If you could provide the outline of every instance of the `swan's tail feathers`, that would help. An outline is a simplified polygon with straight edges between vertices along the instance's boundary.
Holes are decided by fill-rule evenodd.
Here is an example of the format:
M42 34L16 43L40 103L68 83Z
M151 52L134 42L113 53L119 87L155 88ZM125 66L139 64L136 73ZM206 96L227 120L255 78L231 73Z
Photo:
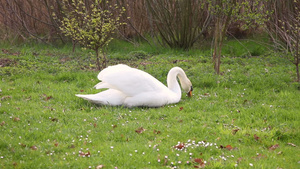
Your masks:
M116 90L112 89L109 89L102 92L95 94L90 94L84 95L80 94L76 94L76 96L84 99L91 102L96 104L109 105L115 106L122 105L124 101L125 97L122 93Z
M103 101L98 98L100 97L96 95L98 94L87 94L89 95L76 94L76 96L84 99L93 103L98 104L105 104L105 102L103 102Z

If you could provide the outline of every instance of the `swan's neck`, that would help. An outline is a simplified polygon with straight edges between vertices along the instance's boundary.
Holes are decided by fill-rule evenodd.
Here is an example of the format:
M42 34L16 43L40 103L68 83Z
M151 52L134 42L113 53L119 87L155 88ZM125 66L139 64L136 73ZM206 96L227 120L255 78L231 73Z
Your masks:
M180 81L183 77L187 77L186 76L184 72L181 68L177 67L175 67L171 69L168 74L167 79L167 84L169 89L176 94L177 98L181 99L181 89L179 84L177 78L178 77Z

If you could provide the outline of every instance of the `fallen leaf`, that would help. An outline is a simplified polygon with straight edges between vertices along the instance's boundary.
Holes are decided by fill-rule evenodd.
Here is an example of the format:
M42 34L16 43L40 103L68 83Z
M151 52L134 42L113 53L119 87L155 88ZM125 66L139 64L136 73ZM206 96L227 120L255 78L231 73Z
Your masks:
M79 155L83 157L89 157L90 156L90 152L89 151L86 153L82 152L81 151Z
M181 150L185 148L185 147L184 143L181 143L173 147L178 149Z
M20 121L20 118L16 117L14 117L13 120L15 122Z
M271 146L270 145L269 150L274 150L278 148L279 146L279 144L276 144Z
M104 168L104 165L100 165L96 166L96 169L100 169Z
M116 125L111 126L114 128L115 128L118 126Z
M58 142L57 142L53 144L55 145L56 148L59 144Z
M48 96L48 98L47 96L45 100L47 101L53 98L51 97L53 96Z
M279 155L280 155L284 152L280 151L276 154Z
M180 106L179 111L183 110L183 107L181 107Z
M260 139L255 133L254 135L254 139L257 141Z
M97 124L95 123L93 125L95 129L97 126Z
M69 146L69 148L75 148L75 145L71 144L73 145Z
M2 100L6 100L11 98L11 96L4 96L0 99Z
M226 148L227 150L231 151L233 149L231 145L227 145Z
M2 121L0 124L1 126L5 125L5 121Z
M292 147L297 147L295 144L291 143L286 143L289 145L294 146Z
M199 163L195 165L194 168L204 168L205 166L204 160L200 158L198 158L194 159L194 162L197 163Z
M58 119L56 118L52 118L51 121L54 122L58 122Z
M240 157L237 159L237 163L240 163L243 159L244 158Z
M13 162L13 166L17 166L19 164L17 162Z
M84 92L84 90L80 90L80 92Z
M152 132L155 134L160 134L162 132L155 130Z
M234 129L233 131L232 129L232 134L234 135L240 130L238 129Z
M255 157L251 157L254 159L259 160L265 158L267 158L267 156L262 154L259 154Z
M136 130L134 131L139 134L140 134L144 132L146 130L142 127L141 127Z
M34 145L30 147L30 149L35 150L37 150L37 147Z
M19 143L20 146L24 148L26 147L26 145L22 143Z

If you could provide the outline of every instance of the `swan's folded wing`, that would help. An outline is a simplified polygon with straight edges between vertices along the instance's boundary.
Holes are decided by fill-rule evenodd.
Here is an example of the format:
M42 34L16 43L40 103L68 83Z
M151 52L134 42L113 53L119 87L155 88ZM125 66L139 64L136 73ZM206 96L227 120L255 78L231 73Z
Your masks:
M162 90L167 87L166 86L149 74L140 70L124 65L117 65L115 66L111 66L105 69L99 73L98 78L98 79L102 81L100 84L104 84L110 88L118 90L122 92L128 96L133 96L141 93L142 92L146 92Z

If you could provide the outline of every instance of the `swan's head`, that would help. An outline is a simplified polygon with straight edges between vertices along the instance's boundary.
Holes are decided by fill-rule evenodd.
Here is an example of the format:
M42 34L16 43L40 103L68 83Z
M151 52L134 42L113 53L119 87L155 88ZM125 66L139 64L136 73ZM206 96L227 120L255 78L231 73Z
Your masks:
M190 98L192 95L192 93L193 89L191 81L186 77L186 79L184 78L180 81L181 83L182 88L185 93L187 93L187 94Z
M182 90L190 97L192 96L192 93L193 89L191 81L188 79L184 71L179 67L174 67L169 71L167 80L168 86L171 90L176 91L180 93L181 93L180 88L178 84L176 76L179 80L181 85ZM178 85L175 85L176 84Z

